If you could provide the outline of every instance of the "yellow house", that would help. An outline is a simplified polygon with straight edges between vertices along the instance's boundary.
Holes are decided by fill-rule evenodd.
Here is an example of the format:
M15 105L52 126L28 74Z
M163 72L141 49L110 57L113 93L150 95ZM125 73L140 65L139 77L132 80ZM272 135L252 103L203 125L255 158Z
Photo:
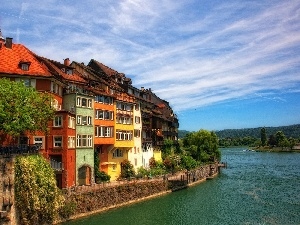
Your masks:
M134 146L133 131L134 133L133 115L133 111L134 101L133 97L128 96L126 93L119 93L116 100L115 105L115 136L114 134L115 141L114 145L109 151L108 158L108 162L112 165L109 168L108 173L111 177L112 181L116 180L121 174L121 163L126 159L128 159L128 153Z

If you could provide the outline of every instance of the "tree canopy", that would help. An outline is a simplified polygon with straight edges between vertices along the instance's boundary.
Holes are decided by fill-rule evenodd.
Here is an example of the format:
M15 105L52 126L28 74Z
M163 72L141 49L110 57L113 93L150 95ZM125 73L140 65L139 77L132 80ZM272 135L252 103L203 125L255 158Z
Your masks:
M217 135L213 132L212 132L205 130L198 130L200 131L190 133L186 135L186 136L183 140L183 145L190 154L196 161L207 162L211 162L216 160L220 158L220 152L218 149L218 139Z
M48 121L53 118L54 110L51 104L52 97L47 93L41 93L37 92L34 88L30 87L26 87L23 83L19 82L13 82L4 78L0 80L0 90L1 88L0 97L0 133L5 135L9 135L15 137L27 131L29 132L40 131L46 132L47 128Z

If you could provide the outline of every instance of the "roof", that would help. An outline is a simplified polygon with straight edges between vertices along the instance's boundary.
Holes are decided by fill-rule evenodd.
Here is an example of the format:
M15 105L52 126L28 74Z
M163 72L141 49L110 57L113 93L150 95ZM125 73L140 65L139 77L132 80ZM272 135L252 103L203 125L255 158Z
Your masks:
M75 69L69 66L67 66L61 63L44 57L36 56L39 60L45 64L53 74L61 76L64 80L69 81L77 82L82 83L86 83L86 80L82 77L80 75ZM71 74L67 74L66 71L68 69L73 70L73 73Z
M93 59L92 58L89 64L89 66L95 65L104 72L107 76L111 76L119 74L116 70L114 70L107 66L103 64L102 63L97 61ZM92 68L95 69L95 67Z
M35 54L23 45L21 44L12 44L12 48L7 48L5 45L0 48L0 74L23 75L33 76L37 76L52 77L52 75L45 65L41 63L35 58ZM30 70L25 71L21 69L20 64L21 63L26 63L30 64L29 69Z

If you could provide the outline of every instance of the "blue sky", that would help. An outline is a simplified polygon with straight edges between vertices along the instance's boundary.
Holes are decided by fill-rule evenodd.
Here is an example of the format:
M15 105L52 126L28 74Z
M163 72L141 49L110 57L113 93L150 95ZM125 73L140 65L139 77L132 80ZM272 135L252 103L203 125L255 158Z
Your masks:
M266 126L292 125L300 122L300 2L296 0L261 1L233 0L222 1L212 0L203 1L195 0L180 1L176 0L122 0L118 1L110 0L97 1L93 0L80 1L76 0L21 0L1 0L0 15L0 27L4 36L13 37L15 42L24 44L37 54L62 62L64 58L86 63L93 58L131 78L135 87L151 88L158 96L170 102L180 121L180 129L195 131L200 129L215 130L230 128L246 128Z

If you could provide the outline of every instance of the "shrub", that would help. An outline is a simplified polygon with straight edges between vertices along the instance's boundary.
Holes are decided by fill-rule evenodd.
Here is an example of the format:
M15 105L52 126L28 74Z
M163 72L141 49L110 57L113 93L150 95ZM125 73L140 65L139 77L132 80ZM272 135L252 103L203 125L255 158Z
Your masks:
M50 165L41 155L30 155L28 156L20 156L16 158L15 167L15 192L16 206L20 213L20 218L21 224L52 224L54 220L58 218L58 210L63 206L64 198L61 193L56 184L55 174Z

